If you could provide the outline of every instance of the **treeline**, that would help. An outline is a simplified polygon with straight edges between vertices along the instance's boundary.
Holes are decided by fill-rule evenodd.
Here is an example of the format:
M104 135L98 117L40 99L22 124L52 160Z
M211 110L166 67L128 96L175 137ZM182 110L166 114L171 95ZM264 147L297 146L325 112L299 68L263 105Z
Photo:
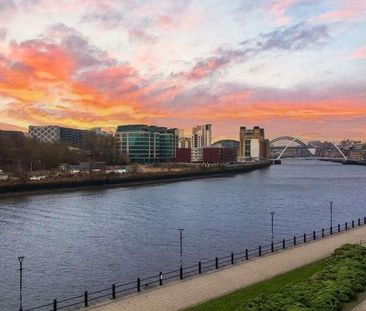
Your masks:
M117 144L112 136L107 135L103 136L92 133L86 138L85 146L88 146L86 150L68 146L60 143L45 143L39 142L27 136L18 133L4 134L0 132L0 169L7 172L21 173L38 170L49 170L58 168L60 164L65 163L74 165L86 161L100 161L105 162L110 165L126 164L126 159L120 155Z

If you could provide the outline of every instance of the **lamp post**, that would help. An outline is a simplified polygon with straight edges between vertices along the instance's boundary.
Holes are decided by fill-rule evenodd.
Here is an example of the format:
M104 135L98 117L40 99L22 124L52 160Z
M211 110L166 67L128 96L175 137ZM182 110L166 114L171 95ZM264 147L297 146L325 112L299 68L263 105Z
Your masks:
M182 268L183 264L183 233L184 229L179 229L180 235L180 265Z
M275 212L273 210L271 213L271 241L273 244L274 240L274 216Z
M183 279L183 233L184 229L178 229L180 233L180 279Z
M20 300L20 304L19 311L23 311L22 302L22 284L23 286L22 277L22 273L23 269L22 264L23 264L24 256L22 256L18 257L18 258L20 266L20 270L19 268L20 274L20 294L19 298Z
M330 231L332 234L333 220L333 203L335 202L331 201L329 202L330 204Z

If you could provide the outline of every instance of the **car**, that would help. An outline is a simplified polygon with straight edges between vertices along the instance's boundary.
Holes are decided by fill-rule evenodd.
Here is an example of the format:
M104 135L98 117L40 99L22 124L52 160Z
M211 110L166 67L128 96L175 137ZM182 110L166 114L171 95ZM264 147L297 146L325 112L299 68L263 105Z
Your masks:
M0 174L0 181L6 181L10 178L9 177L8 175Z

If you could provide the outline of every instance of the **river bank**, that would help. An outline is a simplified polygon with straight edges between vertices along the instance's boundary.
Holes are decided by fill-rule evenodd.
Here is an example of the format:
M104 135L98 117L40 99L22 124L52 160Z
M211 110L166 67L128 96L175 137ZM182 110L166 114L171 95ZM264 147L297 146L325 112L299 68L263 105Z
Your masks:
M227 266L221 270L206 274L197 276L160 287L153 288L142 293L100 303L87 309L88 310L102 311L123 310L129 311L150 310L152 311L165 310L226 310L220 306L218 309L212 307L211 303L215 303L212 299L218 298L236 291L294 270L324 259L328 257L338 248L345 244L359 244L366 232L366 227L359 227L354 229L298 246L250 261ZM207 304L199 306L202 303Z
M100 187L126 187L171 182L194 179L224 176L241 173L244 173L271 166L269 160L257 163L249 163L226 166L207 167L203 169L194 169L186 171L178 172L148 173L142 173L128 174L122 177L96 176L92 178L88 177L79 179L45 180L21 183L4 184L0 184L0 196L15 193L19 193L40 192L52 190L78 189Z

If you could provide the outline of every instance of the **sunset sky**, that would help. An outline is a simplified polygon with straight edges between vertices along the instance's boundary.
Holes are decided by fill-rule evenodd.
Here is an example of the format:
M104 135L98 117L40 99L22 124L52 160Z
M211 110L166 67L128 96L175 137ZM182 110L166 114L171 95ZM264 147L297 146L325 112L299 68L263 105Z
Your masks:
M336 140L350 138L366 140L366 1L362 0L170 0L0 0L0 129L27 129L29 124L38 125L54 124L80 128L102 127L113 128L120 124L141 123L183 128L188 136L193 125L212 122L214 138L237 138L240 126L262 125L270 138L280 135L297 135L307 132L317 132Z

